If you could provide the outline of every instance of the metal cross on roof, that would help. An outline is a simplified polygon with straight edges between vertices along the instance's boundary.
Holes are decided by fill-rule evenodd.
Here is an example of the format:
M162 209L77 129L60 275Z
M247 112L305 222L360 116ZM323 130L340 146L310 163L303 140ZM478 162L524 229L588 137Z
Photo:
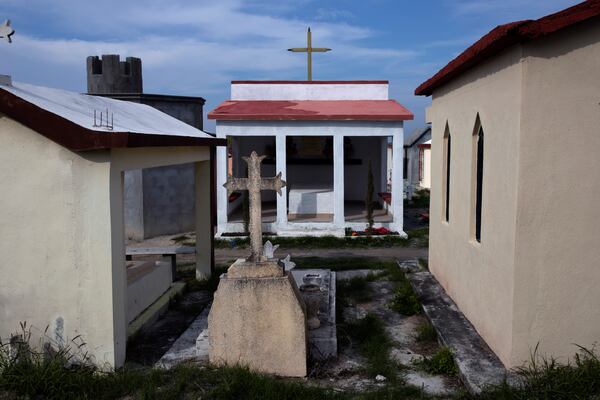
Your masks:
M247 190L249 193L249 225L251 248L251 254L247 261L258 262L266 261L266 257L263 255L261 209L261 190L273 190L282 195L281 189L286 186L286 182L281 179L281 171L276 177L268 178L261 178L261 162L267 156L258 156L254 150L249 157L242 157L248 165L248 178L236 178L230 175L227 181L223 186L228 189L228 195L235 191Z
M306 52L308 59L307 58L308 66L308 81L312 81L312 52L327 52L332 50L329 48L316 48L312 47L311 31L309 26L307 33L307 47L303 48L291 48L287 51L296 52Z
M0 24L0 38L5 38L9 43L13 43L11 38L13 34L14 36L15 31L16 30L12 29L10 20L5 20L3 24Z

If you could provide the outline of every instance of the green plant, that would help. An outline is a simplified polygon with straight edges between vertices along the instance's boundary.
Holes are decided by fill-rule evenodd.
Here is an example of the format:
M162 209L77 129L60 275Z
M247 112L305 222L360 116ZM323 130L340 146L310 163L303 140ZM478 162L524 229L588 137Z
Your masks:
M172 238L171 240L177 243L180 243L188 241L191 238L185 234L181 234L183 235L179 235Z
M435 329L431 323L428 322L418 326L417 329L416 342L433 342L437 341L437 333Z
M432 357L423 357L422 359L413 362L415 366L431 374L441 374L451 376L457 375L458 371L454 359L452 351L447 347L441 347Z
M367 188L365 204L366 209L366 213L368 224L367 234L370 235L373 228L374 221L373 218L373 201L374 189L372 168L371 159L368 163L367 184Z
M351 324L346 324L345 330L353 341L357 343L361 353L367 360L367 373L373 377L379 374L386 376L390 381L395 381L397 366L390 360L389 353L392 346L392 342L385 329L385 326L382 320L374 314L369 313L363 318Z
M429 208L430 202L430 193L429 189L420 189L414 193L412 199L409 201L405 201L405 208Z
M264 235L264 240L269 240L274 244L279 244L282 248L367 248L392 247L396 246L401 247L406 247L414 243L412 239L404 238L398 235L392 235L380 237L358 236L360 237L338 237L330 236L314 237L310 236L302 237L288 237L270 236ZM243 248L249 245L249 238L237 238L233 240L215 239L215 248L225 248L236 247Z
M404 315L409 316L422 313L421 306L414 292L410 286L402 285L397 288L393 299L391 304L391 308L396 311Z
M336 291L338 292L338 296L342 296L353 301L357 303L363 303L369 301L371 298L372 293L368 287L368 281L367 277L356 277L346 280L340 280L336 285Z

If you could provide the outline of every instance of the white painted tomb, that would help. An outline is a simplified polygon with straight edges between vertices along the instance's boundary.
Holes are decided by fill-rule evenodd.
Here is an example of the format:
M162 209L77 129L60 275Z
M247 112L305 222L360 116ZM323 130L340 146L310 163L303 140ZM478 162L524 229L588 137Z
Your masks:
M384 211L375 221L375 227L385 227L403 235L403 121L413 118L411 112L389 97L387 81L233 81L231 85L231 100L225 101L207 116L216 120L216 134L218 138L228 138L229 147L217 149L217 235L244 232L241 196L230 197L223 185L229 175L245 176L245 164L241 159L254 151L267 156L262 166L264 174L282 173L282 178L288 182L288 188L277 198L272 194L263 196L263 230L283 236L318 235L344 236L345 227L363 231L367 222L362 215L367 184L368 163L371 162L375 189L374 198ZM392 170L391 185L388 176L389 164ZM392 201L387 207L383 195ZM308 218L315 214L329 218ZM391 143L392 150L390 161L388 148Z
M289 190L289 209L288 213L291 215L308 215L333 214L334 208L334 192L332 188L322 184L300 184Z

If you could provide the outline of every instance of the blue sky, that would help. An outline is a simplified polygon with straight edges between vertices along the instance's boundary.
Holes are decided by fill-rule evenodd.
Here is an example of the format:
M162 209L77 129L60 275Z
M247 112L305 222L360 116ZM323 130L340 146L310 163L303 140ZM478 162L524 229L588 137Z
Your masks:
M313 79L386 79L390 81L390 95L415 113L415 120L406 124L407 132L424 124L424 111L431 100L413 95L414 89L474 41L497 25L515 20L537 18L578 3L574 0L342 0L335 1L319 0L118 0L0 0L0 20L10 18L16 31L12 44L0 41L0 74L11 74L14 80L84 92L86 88L85 56L109 53L141 57L144 63L144 92L201 96L207 99L206 112L229 97L229 82L233 79L306 79L305 56L287 52L286 48L304 46L306 27L310 25L313 32L313 45L333 48L332 52L314 55ZM210 120L204 128L214 132L214 123Z

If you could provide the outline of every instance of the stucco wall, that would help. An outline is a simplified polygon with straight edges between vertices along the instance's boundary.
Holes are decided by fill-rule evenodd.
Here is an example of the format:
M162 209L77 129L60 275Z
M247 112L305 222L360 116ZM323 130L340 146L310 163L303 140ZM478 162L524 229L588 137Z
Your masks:
M189 164L152 168L141 170L129 171L125 172L125 210L126 234L128 238L139 240L151 237L190 231L194 229L194 164ZM199 129L203 128L203 104L198 102L172 101L141 95L142 97L133 101L140 102L151 106Z
M421 144L431 139L431 131L427 133L410 147L407 150L407 155L408 159L407 164L407 183L414 186L419 185L419 149L418 144Z
M524 50L527 57L524 67L523 108L521 124L517 237L515 288L515 310L513 364L526 359L531 348L540 342L540 351L564 358L574 354L577 350L573 343L588 346L600 341L600 231L598 224L600 220L600 134L600 78L600 28L598 19L527 45Z
M0 198L0 252L3 258L0 269L0 336L4 339L17 330L21 321L26 321L33 330L35 343L48 325L48 336L55 340L62 336L66 344L78 334L89 344L86 350L100 363L114 363L112 281L111 258L111 225L109 184L110 174L109 152L78 154L69 151L10 119L0 116L0 166L0 183L4 189ZM56 321L61 319L63 326L61 333Z
M262 83L244 84L232 83L231 88L231 100L388 100L388 83L369 84L351 83L339 84L341 83L304 83L284 84Z
M490 62L483 63L435 92L428 114L428 121L432 123L432 169L430 223L430 255L429 264L431 271L490 346L507 366L511 364L513 301L513 273L514 265L517 164L521 85L520 47L515 47ZM485 133L485 146L483 190L482 239L480 244L472 238L472 219L474 207L474 180L473 134L478 114ZM443 205L443 137L446 124L448 124L451 136L451 178L449 223L444 222Z

